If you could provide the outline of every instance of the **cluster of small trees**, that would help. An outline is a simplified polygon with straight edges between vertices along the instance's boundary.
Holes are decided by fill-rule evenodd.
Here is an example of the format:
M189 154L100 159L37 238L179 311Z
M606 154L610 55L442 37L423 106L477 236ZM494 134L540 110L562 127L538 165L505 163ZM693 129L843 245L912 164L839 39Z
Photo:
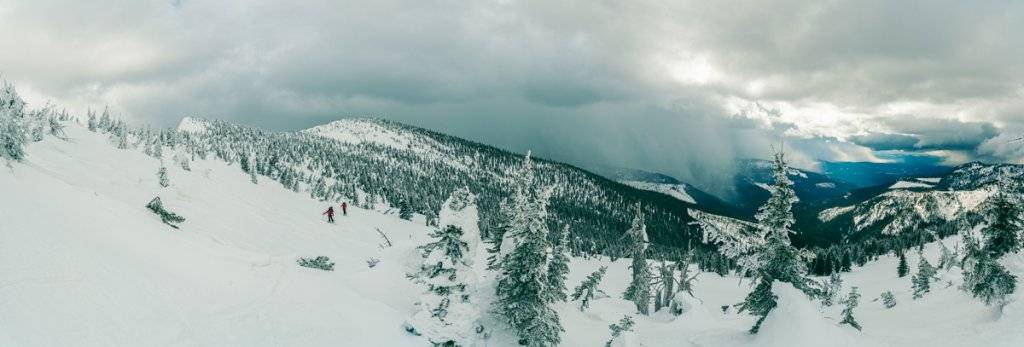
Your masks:
M42 141L46 134L59 138L64 138L64 126L62 122L72 119L65 111L57 112L49 105L37 110L28 110L25 103L18 94L13 85L3 80L0 84L0 157L12 161L20 161L26 157L25 147L28 143Z

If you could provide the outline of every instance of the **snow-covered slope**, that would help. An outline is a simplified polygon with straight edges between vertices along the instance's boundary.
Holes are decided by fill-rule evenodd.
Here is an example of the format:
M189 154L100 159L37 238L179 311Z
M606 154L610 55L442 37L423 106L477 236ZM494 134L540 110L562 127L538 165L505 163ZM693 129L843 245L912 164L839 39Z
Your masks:
M188 170L168 164L170 187L160 187L155 174L161 163L137 149L118 150L104 136L71 124L65 141L50 136L29 146L27 160L0 168L0 346L425 346L427 341L404 332L401 325L412 313L420 290L404 277L418 257L413 248L423 243L429 229L419 221L404 221L391 214L353 207L333 225L324 222L320 213L327 205L265 179L254 185L238 167L215 160L195 159ZM1016 346L1024 343L1018 328L1024 321L1019 292L1001 316L958 290L959 272L939 272L953 286L938 285L923 299L911 301L909 279L896 277L894 257L887 256L845 275L844 293L854 285L865 295L856 314L865 330L861 332L837 324L840 307L821 307L784 284L774 288L781 301L757 336L746 333L754 318L721 308L741 301L750 288L736 277L703 272L695 284L693 306L679 318L661 311L649 317L636 316L635 341L644 346L961 346L965 345ZM618 298L628 284L629 260L573 259L567 284L572 288L602 264L610 267L600 288L611 297L598 299L583 313L572 303L555 304L564 326L563 346L600 346L608 339L608 325L635 311L631 303ZM171 229L143 206L159 195L167 208L187 218L180 229ZM296 266L296 257L329 256L337 265L330 273ZM514 345L506 328L492 320L490 346ZM889 311L873 300L884 290L893 290L900 304ZM1024 261L1014 255L1005 262L1018 277L1024 274ZM935 260L937 249L931 244L923 254ZM378 231L385 234L394 246L388 248ZM370 258L381 259L374 268L366 264ZM164 158L171 158L175 150L164 148ZM908 255L911 264L917 264L916 255Z
M894 235L910 231L929 229L964 227L968 228L981 222L977 216L985 210L987 201L995 194L1001 191L1007 194L1009 199L1020 202L1024 200L1024 192L1020 191L1019 181L1024 175L1024 167L1016 165L991 165L972 163L956 168L944 177L908 179L899 181L880 194L855 204L828 208L818 213L818 218L832 228L848 230L842 224L849 224L849 229L855 232L870 230L878 231L884 235ZM1005 178L1005 184L998 182L1000 176Z
M688 185L680 183L676 184L664 183L657 183L637 181L620 181L624 184L639 189L653 191L665 194L673 197L681 201L691 204L697 204L695 199L687 193Z

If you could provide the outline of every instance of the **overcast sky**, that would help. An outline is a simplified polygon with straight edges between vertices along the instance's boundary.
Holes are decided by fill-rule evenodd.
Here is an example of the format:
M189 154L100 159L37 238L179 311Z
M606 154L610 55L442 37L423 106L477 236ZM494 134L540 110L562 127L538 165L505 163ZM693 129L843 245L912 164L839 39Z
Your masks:
M968 161L1024 162L1024 131L1024 1L571 1L216 1L176 0L154 1L0 0L0 73L34 106L48 101L74 112L106 106L133 123L167 127L189 114L221 119L277 130L296 130L348 116L385 117L520 151L531 149L544 156L576 163L593 162L657 170L705 185L731 168L733 158L766 157L770 146L784 143L796 164L813 169L815 160L874 161L907 155L933 154L952 164Z

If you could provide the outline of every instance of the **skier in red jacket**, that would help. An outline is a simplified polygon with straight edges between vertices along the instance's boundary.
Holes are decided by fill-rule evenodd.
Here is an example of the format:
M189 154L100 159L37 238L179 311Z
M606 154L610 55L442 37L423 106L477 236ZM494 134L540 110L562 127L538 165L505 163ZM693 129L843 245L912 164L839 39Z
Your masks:
M347 206L348 206L346 202L342 202L340 206L342 210L343 214L343 216L347 216Z
M329 224L330 223L334 223L334 213L333 206L329 206L327 210L322 214L327 215Z

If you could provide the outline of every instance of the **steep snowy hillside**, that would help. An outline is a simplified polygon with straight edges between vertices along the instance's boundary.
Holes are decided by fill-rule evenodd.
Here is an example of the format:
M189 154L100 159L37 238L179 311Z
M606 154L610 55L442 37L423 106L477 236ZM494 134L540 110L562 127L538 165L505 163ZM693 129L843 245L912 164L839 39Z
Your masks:
M907 233L937 232L946 236L960 229L969 228L982 222L980 215L988 206L987 202L999 191L1007 193L1009 199L1018 202L1024 201L1024 194L1019 183L1024 176L1024 167L1017 165L994 165L971 163L956 168L943 177L912 179L902 180L890 186L888 190L878 195L851 205L844 205L823 210L817 216L827 227L850 232L856 239L878 234L885 235L897 235Z
M623 184L639 189L653 191L668 195L687 203L696 205L697 203L695 199L687 192L689 186L681 183L677 184L644 182L640 181L622 181Z
M468 186L479 193L483 234L493 236L498 222L498 206L510 193L510 175L524 158L520 155L424 129L384 120L370 119L344 119L294 134L269 133L218 122L206 122L203 132L195 135L195 142L219 142L231 152L252 154L257 174L280 180L280 176L263 168L273 166L272 160L295 162L304 155L295 175L300 183L296 190L312 190L315 197L329 199L338 195L362 205L368 200L397 208L404 204L427 216L435 215L446 196L459 187ZM569 165L537 159L538 178L546 185L553 187L551 225L570 224L574 239L584 240L574 245L599 251L618 252L619 238L627 228L631 215L625 207L640 202L650 214L648 221L652 240L660 250L697 244L698 233L689 223L686 207L705 209L701 206L689 205L671 197L633 188ZM720 212L713 206L707 208L712 212Z
M405 276L422 259L415 249L428 239L423 215L406 222L392 212L353 207L333 225L323 221L324 203L261 176L256 182L239 166L188 152L188 146L119 146L121 140L71 124L63 140L50 135L27 146L28 155L22 162L4 162L0 181L0 346L427 346L427 341L403 330L423 290ZM923 299L912 300L909 279L896 277L896 258L887 256L843 276L842 294L855 285L864 296L854 313L864 328L863 332L839 324L841 306L822 306L784 283L774 287L779 303L756 336L746 332L755 319L730 307L750 292L749 283L729 274L701 273L693 284L693 298L683 292L680 317L662 310L649 316L637 315L633 304L619 298L629 282L629 259L611 262L605 257L573 258L567 282L570 290L601 265L609 268L597 288L609 296L599 296L582 312L575 301L553 304L563 324L563 346L600 346L610 339L608 326L629 315L637 322L616 346L907 346L1024 345L1024 336L1017 329L1024 321L1019 291L1001 313L956 289L962 280L958 268L939 271L940 279ZM479 311L490 337L480 345L507 346L516 344L509 331L484 304ZM177 230L165 224L143 205L158 195L166 208L186 218ZM297 266L298 257L328 256L335 264L332 272ZM1014 274L1024 275L1024 260L1014 254L1003 261ZM751 224L694 211L700 220L712 219L725 225ZM898 305L890 310L874 299L891 290ZM930 244L923 254L933 260L938 257L937 244ZM485 304L491 294L483 284L475 294ZM494 273L480 270L478 281L488 283ZM167 187L161 186L158 170L166 167ZM955 239L944 240L952 248Z

